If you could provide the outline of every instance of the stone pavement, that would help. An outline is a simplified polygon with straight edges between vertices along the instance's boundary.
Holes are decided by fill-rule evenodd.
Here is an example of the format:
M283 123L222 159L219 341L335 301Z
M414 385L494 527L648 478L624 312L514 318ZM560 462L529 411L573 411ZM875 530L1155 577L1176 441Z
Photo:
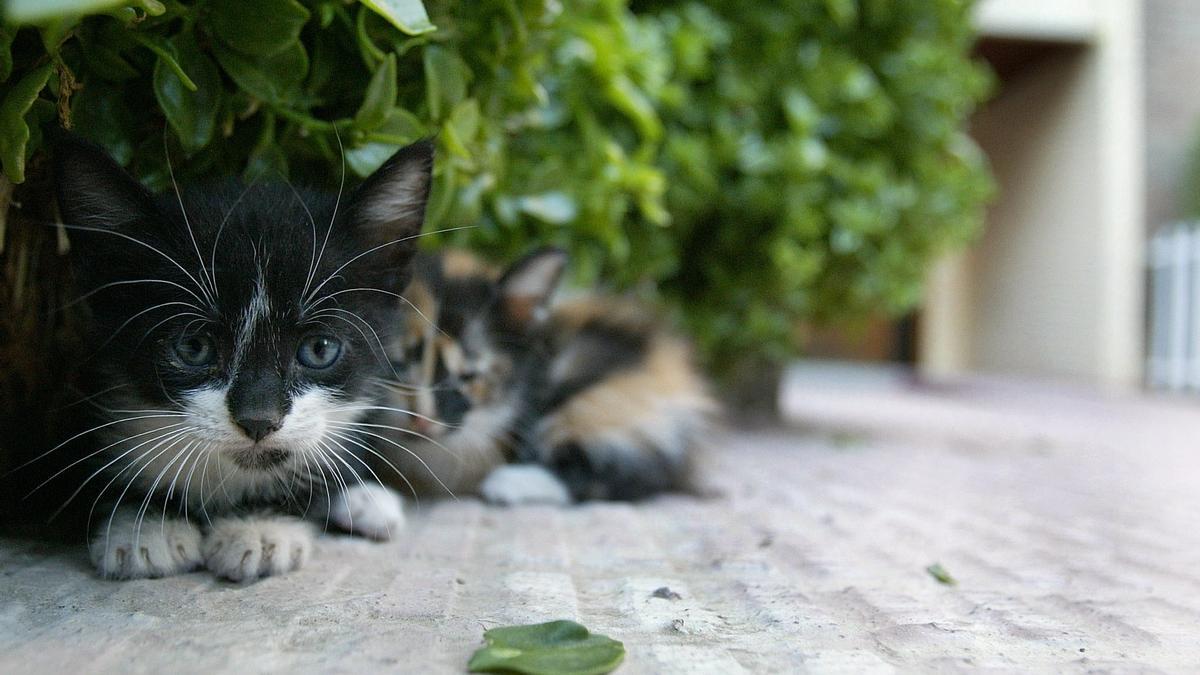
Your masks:
M1024 386L866 387L841 391L799 378L784 400L785 410L803 429L734 432L708 462L705 475L724 495L706 499L672 497L641 505L595 504L571 509L486 507L471 499L412 508L408 530L386 545L338 536L323 538L311 563L298 573L241 587L199 573L165 580L106 582L93 578L82 549L0 540L0 672L462 672L485 627L569 617L626 643L628 654L620 673L865 673L995 670L1011 672L1188 672L1200 669L1200 404L1107 397ZM941 585L924 570L939 561L959 585ZM681 595L676 601L651 596L663 585Z

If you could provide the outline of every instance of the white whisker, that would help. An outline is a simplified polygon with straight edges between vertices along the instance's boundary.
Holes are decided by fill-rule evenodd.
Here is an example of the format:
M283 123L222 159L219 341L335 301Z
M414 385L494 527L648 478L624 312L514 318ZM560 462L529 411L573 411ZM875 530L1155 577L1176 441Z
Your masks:
M379 485L383 485L383 482L366 461L361 458L355 453L349 450L335 439L329 439L344 452L363 465ZM355 471L355 475L358 480L358 484L364 488L370 500L380 512L384 510L378 501L373 490L369 490L361 477ZM390 528L385 525L385 529L390 539ZM351 514L352 510L348 508L347 513L348 517L352 518ZM352 520L351 521L351 531L353 531Z
M445 337L451 337L413 303L409 299L402 295L391 291L370 287L360 287L358 288L345 289L327 294L309 304L308 308L310 311L318 306L322 303L344 293L357 292L374 292L387 295L398 299L406 304L426 323L431 326Z
M7 476L36 462L75 440L90 433L118 424L147 419L151 419L169 417L174 417L174 415L166 415L150 414L115 420L111 420L74 435L45 452L16 467L4 475Z
M407 453L417 460L443 489L452 497L457 499L457 495L451 490L418 454L393 440L377 433L350 428L345 430L362 434L376 438L393 445ZM456 455L451 454L452 457Z
M300 294L302 298L306 296L322 259L331 233L336 220L345 185L346 167L344 148L338 131L335 126L334 132L339 148L341 159L341 175L339 187L330 221L319 253L316 253L310 264L309 273L305 285ZM313 233L313 251L316 251L315 232L314 228Z
M151 284L155 283L168 285L176 288L188 294L199 303L203 304L206 302L190 289L182 285L175 282L163 279L149 278L151 279L124 280L106 283L92 290L57 308L55 311L62 311L69 308L106 289L118 286L149 283ZM203 312L205 308L195 305L191 305L199 312Z
M330 435L358 446L387 464L401 479L405 483L413 497L416 504L419 508L420 502L419 495L411 482L404 473L383 455L373 448L366 444L359 441L351 436L334 431L329 431ZM379 480L378 475L375 479ZM382 484L382 480L378 481Z
M377 245L368 249L346 261L309 293L304 299L304 305L308 305L314 296L341 271L358 260L370 254L390 246L427 236L461 230L474 229L476 225L454 227L411 235Z
M209 296L206 288L184 267L172 257L159 249L149 244L122 232L95 227L65 224L59 224L62 228L75 230L93 232L117 236L147 248L161 256L178 268L188 279L192 281L205 297L210 305L214 304L213 299Z
M249 184L245 186L223 217L215 235L212 248L210 255L210 266L212 273L213 288L216 289L216 269L215 260L218 244L228 220L246 195L257 183L258 177L256 176Z
M211 294L208 294L209 300L215 304L215 299L217 295L215 284L209 276L192 227L189 220L175 176L169 150L166 141L167 128L164 128L164 155L175 195L200 267L201 276L206 277L211 287Z
M68 470L116 446L143 436L153 434L168 433L184 426L184 423L175 423L123 438L79 458L62 468L39 484L26 495L27 498ZM154 442L153 438L145 442ZM137 445L133 449L141 446Z
M338 410L345 411L351 411L368 410L373 411L377 410L388 411L411 416L445 428L454 429L462 428L462 424L452 424L409 410L379 405L371 405L367 406L347 406L339 407Z
M329 307L313 315L316 318L324 317L335 318L342 318L327 312L335 312L347 314L359 321L370 330L379 349L378 355L381 362L386 365L397 379L400 377L393 367L389 358L385 347L377 332L370 323L354 312L334 307ZM366 342L371 342L361 330L358 330Z
M131 476L122 492L118 497L109 517L105 533L106 546L112 541L111 532L113 521L122 501L141 473L155 461L172 448L179 439L178 438L144 462L140 468ZM137 459L117 473L114 477L101 491L97 497L97 501L117 478L142 458ZM93 505L93 512L89 512L88 522L90 526L96 501ZM133 551L134 555L138 549L136 542ZM146 452L142 457L154 450ZM106 558L108 552L106 548Z
M161 469L148 489L145 490L146 494L136 516L136 525L133 550L138 550L141 529L144 519L148 512L151 502L154 498L156 489L171 467L176 461L181 459L188 450L196 444L197 440L191 440L181 451L175 454ZM164 507L163 529L165 538L165 509ZM183 466L181 462L180 469Z

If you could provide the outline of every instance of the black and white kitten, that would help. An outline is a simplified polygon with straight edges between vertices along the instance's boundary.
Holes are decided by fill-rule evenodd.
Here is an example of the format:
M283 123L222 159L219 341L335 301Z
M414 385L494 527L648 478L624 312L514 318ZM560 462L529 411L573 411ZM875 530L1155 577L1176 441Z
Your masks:
M65 137L54 154L61 219L71 233L72 263L91 318L88 353L79 355L84 402L68 410L86 412L55 448L39 453L31 465L50 468L49 483L68 487L69 499L89 510L91 558L102 576L116 578L160 577L203 567L234 581L287 572L300 566L311 551L312 527L299 517L312 510L324 511L327 521L368 537L384 538L402 522L399 499L373 481L358 426L375 404L369 381L389 368L382 352L387 330L398 325L394 295L406 285L430 185L432 145L424 141L402 149L348 196L299 191L284 183L236 184L152 196L96 146Z

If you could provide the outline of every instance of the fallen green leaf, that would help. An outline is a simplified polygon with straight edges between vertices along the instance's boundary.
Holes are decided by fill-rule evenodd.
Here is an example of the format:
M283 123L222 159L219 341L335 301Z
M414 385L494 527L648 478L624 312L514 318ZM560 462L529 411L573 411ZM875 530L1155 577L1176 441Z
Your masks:
M471 672L518 673L525 675L601 675L611 672L622 662L625 652L623 643L611 639L606 636L590 634L587 628L572 621L561 620L540 624L494 628L483 633L486 645L475 652L467 665Z
M940 583L946 585L956 585L957 581L944 569L940 563L935 563L928 566L926 570L932 577Z

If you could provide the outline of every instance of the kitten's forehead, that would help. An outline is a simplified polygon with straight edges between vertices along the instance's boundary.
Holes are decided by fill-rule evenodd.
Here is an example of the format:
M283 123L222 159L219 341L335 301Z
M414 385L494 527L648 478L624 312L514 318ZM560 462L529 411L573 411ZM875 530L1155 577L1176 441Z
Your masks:
M229 188L211 193L196 193L184 200L185 226L194 234L199 255L192 249L190 261L203 263L198 282L211 286L217 311L231 319L252 311L260 315L296 313L303 303L342 289L373 262L367 257L351 265L346 264L366 247L335 217L334 205L327 196L296 191L286 187L266 185L240 189L235 193ZM183 248L193 248L188 240Z

